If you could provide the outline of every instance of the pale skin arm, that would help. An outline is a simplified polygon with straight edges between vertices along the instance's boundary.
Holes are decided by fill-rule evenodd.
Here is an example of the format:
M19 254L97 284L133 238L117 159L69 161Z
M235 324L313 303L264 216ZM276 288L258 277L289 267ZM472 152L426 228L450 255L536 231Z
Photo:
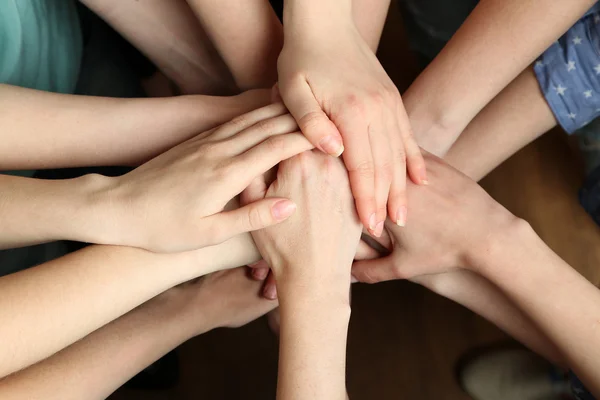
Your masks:
M206 130L228 121L234 117L269 103L271 95L266 91L258 91L230 97L191 96L151 99L122 99L55 94L0 84L0 128L2 143L0 147L0 170L60 168L83 166L137 165Z
M2 326L0 337L2 360L0 364L0 378L44 359L173 286L208 273L254 262L260 258L249 234L244 234L218 245L191 252L172 254L157 254L134 248L107 246L93 246L34 268L0 278L0 319Z
M438 56L417 79L403 97L405 106L418 142L423 148L437 155L444 154L462 131L481 110L491 100L580 18L596 1L590 0L581 0L558 3L552 0L523 1L519 0L486 0L481 2Z
M183 93L192 94L215 94L232 93L237 90L229 72L208 38L202 27L194 17L192 11L185 0L147 0L141 1L125 0L80 0L111 25L150 59L174 82Z
M471 122L450 149L444 158L447 162L476 181L481 179L518 150L555 126L556 121L542 94L532 68L528 68L522 73L483 109ZM556 364L562 365L566 362L556 347L536 325L494 284L479 274L465 271L457 271L443 274L419 277L417 281L435 292L461 304L486 318L529 347Z
M294 279L287 280L283 279L278 281L281 321L279 370L277 399L282 400L315 398L313 399L346 399L345 378L346 343L350 312L348 280L345 285L333 282L329 285L315 284L315 280L304 282ZM323 265L320 269L332 268L328 265ZM299 270L303 266L291 266Z
M249 280L243 268L211 274L196 282L192 282L173 288L96 331L53 356L20 372L11 375L0 381L0 394L3 399L45 399L49 400L104 399L134 375L166 353L189 339L218 327L237 327L252 321L275 307L277 303L258 297L260 283Z
M196 15L229 68L238 87L242 90L272 86L277 80L277 58L283 46L283 29L268 0L255 0L243 2L215 2L204 0L186 0ZM389 7L389 0L352 0L354 20L359 31L374 52L377 49Z
M519 226L508 231L501 231L496 243L475 256L472 269L481 274L498 286L557 346L564 355L569 366L596 397L600 395L600 339L598 332L600 321L600 293L597 288L580 275L548 248L528 224L522 222Z

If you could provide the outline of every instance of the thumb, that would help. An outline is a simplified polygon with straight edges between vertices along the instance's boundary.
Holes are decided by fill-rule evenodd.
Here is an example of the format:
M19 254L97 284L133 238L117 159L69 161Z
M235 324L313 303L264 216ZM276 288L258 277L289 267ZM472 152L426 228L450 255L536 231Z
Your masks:
M338 157L343 153L344 149L342 138L336 126L323 111L307 82L303 80L286 87L282 87L281 95L286 106L297 122L304 136L316 147L322 151L333 156Z
M392 256L388 256L378 259L357 261L353 263L352 270L352 276L359 282L372 284L391 280L400 279L397 268L395 266L394 259Z
M288 199L276 198L270 198L257 201L235 210L222 212L211 216L205 219L209 228L206 230L211 233L210 242L215 244L224 242L230 238L240 234L265 228L279 223L290 217L296 211L296 204Z
M271 90L271 103L278 103L282 102L281 94L280 93L279 88L279 84L277 83L275 83Z

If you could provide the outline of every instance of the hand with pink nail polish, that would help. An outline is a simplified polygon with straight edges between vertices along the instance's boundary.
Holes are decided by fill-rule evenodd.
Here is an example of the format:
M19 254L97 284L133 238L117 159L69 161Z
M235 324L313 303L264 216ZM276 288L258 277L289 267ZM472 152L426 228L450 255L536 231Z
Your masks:
M351 1L311 1L287 0L284 12L284 45L278 60L278 76L280 92L284 103L298 122L300 129L316 148L335 157L342 156L349 173L350 182L360 221L375 237L380 235L387 216L400 226L405 226L407 217L406 198L407 175L417 185L426 182L426 170L422 155L413 135L410 123L398 90L356 27L352 18Z
M110 216L98 217L95 234L102 237L94 243L122 245L144 248L156 252L182 252L217 244L239 234L267 227L281 222L294 213L296 205L285 197L271 197L247 204L243 207L225 211L225 206L248 186L257 176L261 176L280 162L313 147L298 130L295 121L281 103L262 108L236 118L230 122L193 138L160 155L127 174L116 178L98 177L98 189L95 194L98 202L106 205L102 210L110 209Z

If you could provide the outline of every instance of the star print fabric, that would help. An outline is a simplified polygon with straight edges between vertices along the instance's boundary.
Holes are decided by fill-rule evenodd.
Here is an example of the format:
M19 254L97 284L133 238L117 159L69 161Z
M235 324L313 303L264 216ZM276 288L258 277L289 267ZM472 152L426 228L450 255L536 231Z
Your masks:
M534 65L535 73L545 98L558 122L567 133L571 134L587 124L600 115L600 3L596 3L585 15L556 42L546 50Z

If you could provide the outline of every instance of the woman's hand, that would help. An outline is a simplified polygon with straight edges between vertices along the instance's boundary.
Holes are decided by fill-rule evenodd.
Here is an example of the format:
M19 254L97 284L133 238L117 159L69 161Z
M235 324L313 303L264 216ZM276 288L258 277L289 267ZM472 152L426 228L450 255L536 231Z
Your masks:
M225 205L248 186L255 177L260 176L281 161L313 147L297 130L296 123L281 104L274 104L236 118L222 126L199 135L177 146L122 177L114 178L100 190L99 198L111 208L111 218L104 218L98 221L101 230L99 243L133 246L159 252L177 252L191 250L220 243L240 233L262 228L281 222L291 215L295 209L293 202L281 197L272 197L248 204L244 207L230 211L223 211Z
M446 272L459 268L469 268L473 266L473 255L483 250L490 244L488 239L497 231L514 222L516 218L494 200L476 183L435 156L428 155L426 158L431 184L427 186L410 185L408 189L408 200L412 210L413 222L408 229L401 229L390 223L386 224L386 230L390 237L381 244L391 249L391 254L383 258L355 262L352 273L355 278L362 282L373 283L396 279L407 279L418 280L419 276Z
M287 223L254 232L253 236L258 248L266 262L271 266L278 281L286 278L306 280L311 280L318 277L321 282L334 280L349 283L350 279L349 271L360 237L360 229L348 183L347 174L339 160L316 151L307 151L281 163L277 175L277 179L267 188L263 178L256 179L242 194L242 201L247 203L265 198L279 198L283 196L292 200L297 204L297 210Z
M284 46L278 61L279 85L283 101L298 122L301 130L316 148L334 156L342 154L349 173L350 181L360 220L375 236L380 236L387 215L401 227L406 223L406 180L407 170L414 183L426 182L426 169L421 153L413 137L410 125L399 92L369 47L362 38L353 23L351 15L346 19L341 11L329 19L325 28L320 22L306 16L296 18L292 10L284 25L285 38Z

